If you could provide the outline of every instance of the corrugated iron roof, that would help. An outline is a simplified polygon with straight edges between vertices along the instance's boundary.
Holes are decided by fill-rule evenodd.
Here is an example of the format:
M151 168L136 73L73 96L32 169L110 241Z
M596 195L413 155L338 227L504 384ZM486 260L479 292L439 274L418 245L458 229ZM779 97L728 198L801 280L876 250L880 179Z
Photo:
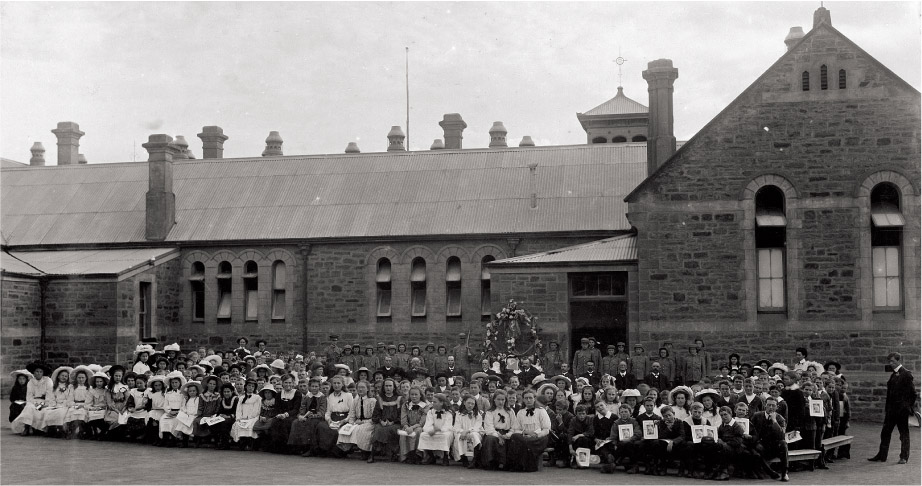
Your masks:
M624 262L637 260L636 235L628 234L604 239L587 243L524 256L515 257L494 261L493 264L552 264L598 262Z
M7 167L14 168L25 167L29 165L15 160L4 158L0 158L0 167L6 168Z
M330 238L628 230L624 197L646 176L646 144L610 144L547 147L304 156L182 161L174 164L174 191L176 195L176 223L166 241L237 240L241 239ZM2 172L2 224L9 246L144 242L147 163L119 163L8 169ZM530 208L532 187L537 189L537 208ZM533 182L527 165L538 164Z
M177 250L169 248L143 248L138 249L74 250L44 251L13 251L0 255L0 268L7 272L28 275L117 275L138 266L149 262L151 258L159 259Z
M622 87L618 87L618 92L615 97L582 114L591 116L602 115L610 115L637 114L648 113L648 107L625 96Z

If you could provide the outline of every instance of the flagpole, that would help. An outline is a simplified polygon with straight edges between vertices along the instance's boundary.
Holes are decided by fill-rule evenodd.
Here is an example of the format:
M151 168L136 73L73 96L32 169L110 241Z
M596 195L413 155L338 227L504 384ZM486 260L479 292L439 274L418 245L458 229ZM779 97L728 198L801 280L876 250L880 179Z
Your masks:
M410 149L410 133L409 110L409 96L408 73L408 53L409 49L407 45L406 49L405 68L405 75L406 97L406 126L407 130L406 145L408 152Z

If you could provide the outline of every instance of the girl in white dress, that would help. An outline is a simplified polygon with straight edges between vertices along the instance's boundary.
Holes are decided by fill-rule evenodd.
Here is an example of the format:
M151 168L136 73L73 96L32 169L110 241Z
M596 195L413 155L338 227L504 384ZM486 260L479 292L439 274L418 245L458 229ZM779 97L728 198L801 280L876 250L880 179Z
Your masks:
M455 414L454 437L452 451L454 460L460 460L464 466L470 469L477 467L483 430L483 414L477 407L477 401L473 396L467 395L462 400L461 409Z
M449 452L454 439L454 416L450 409L445 408L448 400L444 394L438 393L433 396L432 403L428 410L417 447L428 457L426 464L435 464L438 457L442 458L442 465L448 465L449 459Z
M83 427L87 421L87 403L89 399L90 385L90 378L92 374L86 366L77 366L72 374L74 383L73 390L73 404L67 411L64 418L65 428L68 432L68 439L82 437L83 433Z
M64 437L63 429L67 412L73 404L73 388L70 384L70 375L74 368L63 366L56 369L51 376L51 380L54 384L52 391L47 398L43 418L42 428L46 429L46 433L50 436L57 436Z
M155 375L150 378L149 383L150 388L146 393L150 406L145 437L152 442L153 445L160 445L159 434L159 422L165 414L166 401L165 397L166 385L166 377L163 375Z
M367 460L372 447L372 437L374 430L372 418L377 401L370 385L367 381L358 381L356 385L356 395L353 399L352 406L346 421L353 426L350 435L339 435L338 444L353 444L363 452L363 459Z
M161 444L168 447L173 447L173 433L178 423L177 417L182 406L184 398L182 391L183 386L186 384L186 380L181 371L173 371L167 375L168 389L164 395L164 413L159 422L159 436L162 441Z
M240 396L237 405L235 420L230 433L232 440L240 443L241 449L252 449L252 439L256 438L259 434L252 429L260 415L261 407L261 398L256 392L257 382L254 380L247 380L244 387L244 394Z
M12 422L11 427L14 433L25 435L31 435L33 427L39 430L43 422L45 402L49 399L53 388L53 383L47 375L52 370L42 362L32 362L25 368L34 376L27 382L26 403L20 415Z
M195 419L199 414L199 410L201 399L202 386L200 382L196 381L189 381L183 388L183 394L184 398L177 416L177 422L171 433L176 437L182 439L182 448L188 447L188 441L193 432L193 424Z

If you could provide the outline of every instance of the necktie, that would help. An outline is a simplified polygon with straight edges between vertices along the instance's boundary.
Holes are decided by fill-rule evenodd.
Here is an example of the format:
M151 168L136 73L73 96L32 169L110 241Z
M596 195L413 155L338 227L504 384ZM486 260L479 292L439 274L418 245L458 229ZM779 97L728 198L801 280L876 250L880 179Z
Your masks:
M435 414L437 419L441 419L442 417L443 412L441 411L436 411Z
M363 403L363 398L360 398L360 420L365 420L365 417Z
M526 414L526 416L533 416L534 414L534 410L532 407L531 409L527 409Z
M505 416L501 414L498 414L499 422L501 423L505 423Z
M420 410L420 405L416 404L418 405L412 405L412 410L417 411L415 410Z

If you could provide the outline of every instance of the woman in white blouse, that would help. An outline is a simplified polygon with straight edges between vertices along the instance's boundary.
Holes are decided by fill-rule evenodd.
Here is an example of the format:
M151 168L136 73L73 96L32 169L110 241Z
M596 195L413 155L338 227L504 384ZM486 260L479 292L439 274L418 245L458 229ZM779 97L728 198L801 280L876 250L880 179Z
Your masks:
M551 427L551 421L545 409L536 406L536 400L535 393L531 390L526 390L523 394L524 408L517 413L513 428L513 434L507 451L509 459L507 470L529 472L539 471L543 453L548 444L548 437Z
M507 445L513 434L515 416L514 412L508 405L506 392L498 390L493 394L492 407L484 416L484 433L480 465L486 469L504 469L507 458Z
M470 469L477 467L483 431L484 414L477 409L477 400L469 395L464 397L459 411L455 414L453 456L456 461L460 460L462 464Z
M25 368L34 375L27 383L26 403L20 415L12 422L11 426L14 433L25 435L31 435L33 427L39 428L43 422L44 410L46 399L50 399L53 387L51 379L46 374L50 373L50 368L42 362L32 362Z

